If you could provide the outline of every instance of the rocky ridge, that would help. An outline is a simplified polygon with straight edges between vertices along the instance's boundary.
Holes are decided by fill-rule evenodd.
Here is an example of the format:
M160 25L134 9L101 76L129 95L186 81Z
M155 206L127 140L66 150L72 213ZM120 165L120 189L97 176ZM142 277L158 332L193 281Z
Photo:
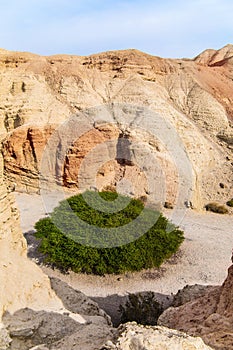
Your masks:
M1 349L8 350L62 350L66 349L89 350L109 350L113 349L126 350L131 349L135 350L170 349L194 349L211 349L198 337L193 338L184 333L163 327L151 326L143 326L139 325L135 322L120 325L118 329L112 327L110 319L98 306L97 304L80 292L71 288L68 284L52 277L51 282L52 288L61 299L66 307L70 311L60 314L54 312L42 311L37 311L27 308L21 309L12 314L8 312L4 314L3 318L4 328L2 328L0 333ZM75 312L80 314L87 320L86 324L81 324L77 322L69 316L69 312Z

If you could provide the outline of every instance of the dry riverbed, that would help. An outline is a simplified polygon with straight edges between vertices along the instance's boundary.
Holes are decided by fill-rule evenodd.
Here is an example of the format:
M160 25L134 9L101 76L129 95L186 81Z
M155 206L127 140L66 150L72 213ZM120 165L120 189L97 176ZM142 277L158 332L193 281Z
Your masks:
M65 281L75 288L90 296L104 297L112 294L124 295L129 292L146 291L152 291L167 294L176 293L178 289L182 288L188 284L204 284L217 285L221 284L227 275L227 269L230 264L231 252L233 245L233 217L228 215L224 215L209 213L199 213L189 209L184 212L181 219L179 219L179 226L185 233L185 240L180 250L175 257L166 262L160 269L154 269L133 273L128 273L120 276L110 275L101 277L82 274L76 274L72 272L65 275L57 270L42 266L43 271L50 276L55 276ZM15 193L16 200L20 211L21 219L21 226L24 233L32 230L36 221L47 214L48 208L45 208L42 197L38 195L32 194ZM54 195L49 210L56 204L56 195Z

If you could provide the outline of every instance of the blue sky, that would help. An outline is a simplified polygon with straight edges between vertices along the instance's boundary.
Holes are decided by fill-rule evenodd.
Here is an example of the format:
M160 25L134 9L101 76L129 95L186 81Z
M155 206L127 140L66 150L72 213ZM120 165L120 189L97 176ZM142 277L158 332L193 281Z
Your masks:
M160 0L128 0L124 1L100 0L1 0L0 5L1 20L0 25L0 47L10 50L27 51L45 55L61 53L84 55L110 50L134 48L156 55L167 57L193 57L207 48L219 48L229 43L233 43L233 0L227 0Z

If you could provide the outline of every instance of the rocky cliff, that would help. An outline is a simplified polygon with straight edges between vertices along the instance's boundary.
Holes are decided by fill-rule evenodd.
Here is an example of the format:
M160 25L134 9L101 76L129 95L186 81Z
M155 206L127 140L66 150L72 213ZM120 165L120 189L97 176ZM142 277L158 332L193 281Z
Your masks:
M0 220L1 224L0 229L0 253L1 257L0 268L0 320L6 310L13 312L20 308L27 306L37 310L45 308L57 310L62 309L63 305L51 289L49 280L36 265L27 259L27 246L20 229L18 211L14 203L14 198L11 192L12 188L10 184L3 175L3 160L0 153Z
M0 51L1 107L1 133L8 133L3 144L3 153L5 161L5 173L18 190L38 192L41 161L45 146L54 131L72 116L78 116L75 128L80 129L72 143L63 146L62 141L56 145L54 152L58 152L66 146L66 153L61 170L62 182L67 187L79 187L77 176L81 162L92 149L113 139L115 149L107 165L101 157L101 152L97 152L92 158L93 168L100 170L96 173L97 187L114 186L124 178L132 181L137 174L144 186L135 185L137 195L147 195L146 181L139 163L144 156L143 150L150 154L165 172L164 176L167 188L166 200L174 203L176 199L174 194L179 183L180 174L176 170L183 165L179 163L177 154L171 154L171 148L167 147L167 139L163 137L165 123L169 123L171 145L175 150L180 142L187 153L190 169L184 181L191 177L186 186L191 188L190 198L196 208L202 208L205 203L216 200L226 203L232 190L232 120L233 116L232 103L233 71L232 67L233 45L228 45L218 51L208 50L192 60L183 59L173 60L151 56L135 50L110 52L84 57L60 55L48 57L43 57L27 53L8 52L4 50ZM129 159L136 153L138 157L125 165L117 161L117 144L120 136L129 139ZM81 129L79 119L88 121L88 129ZM107 106L107 113L95 106ZM142 165L146 168L152 166L148 160ZM153 169L158 178L162 175L158 169Z

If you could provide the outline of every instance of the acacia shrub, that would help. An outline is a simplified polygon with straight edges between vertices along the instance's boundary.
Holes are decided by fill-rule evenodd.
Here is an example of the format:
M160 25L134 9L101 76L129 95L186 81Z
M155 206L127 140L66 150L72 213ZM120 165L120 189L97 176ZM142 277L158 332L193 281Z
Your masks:
M86 202L81 194L71 197L66 201L62 201L59 206L55 209L50 218L45 218L38 221L35 225L36 232L35 236L41 239L39 250L45 255L45 262L64 270L72 270L76 272L91 273L101 275L108 273L122 273L128 271L136 271L153 267L159 267L163 261L175 253L184 239L183 232L178 228L171 224L163 215L148 208L144 208L144 204L140 200L128 198L113 192L85 192L88 196L90 205ZM146 233L139 237L138 236L136 223L135 228L124 232L131 241L127 244L106 248L102 248L106 243L113 242L117 243L121 238L115 234L108 236L100 235L95 237L96 241L96 246L89 246L88 241L92 232L88 232L86 228L73 223L74 219L74 214L87 223L93 226L107 228L123 226L135 220L139 216L143 209L146 213L148 220L154 215L158 217L157 221ZM99 195L107 202L112 202L116 198L123 203L127 198L128 204L125 208L116 213L108 213L103 210L96 210L93 205ZM62 230L58 228L62 224ZM54 224L59 221L59 225Z

